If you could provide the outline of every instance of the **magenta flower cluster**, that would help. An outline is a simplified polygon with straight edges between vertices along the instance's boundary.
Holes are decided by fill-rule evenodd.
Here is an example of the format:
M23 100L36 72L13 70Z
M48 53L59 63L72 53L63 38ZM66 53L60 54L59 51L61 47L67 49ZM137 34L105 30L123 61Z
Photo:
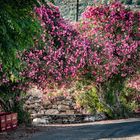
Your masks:
M139 40L140 34L139 35L140 29L140 13L138 12L134 12L127 9L119 2L115 2L108 5L92 6L88 7L84 13L82 14L83 18L81 22L76 25L78 30L80 30L81 34L81 36L89 39L91 43L90 46L92 51L90 52L90 56L88 66L98 82L102 82L115 75L120 75L123 77L125 77L135 72L138 67L139 65L140 67L140 56L139 52L140 44Z
M59 8L51 4L46 6L44 4L40 7L35 8L36 14L37 14L42 26L44 30L44 31L42 35L42 39L45 44L43 48L40 49L38 46L24 53L24 60L26 60L28 67L28 69L23 72L23 75L35 82L39 83L41 85L45 85L43 84L49 81L49 82L53 80L57 81L61 81L65 78L75 77L79 70L80 69L84 68L87 62L87 58L89 51L90 47L89 42L86 38L81 38L79 32L67 21L63 19L60 15Z
M47 82L61 81L66 78L79 76L81 74L90 73L95 79L97 83L106 81L107 80L115 75L119 75L125 77L136 71L137 67L140 63L139 50L139 40L138 38L140 29L139 24L140 13L135 13L131 11L126 9L118 1L109 5L101 5L96 7L92 6L87 8L83 15L82 21L75 24L71 24L67 21L62 18L59 11L59 8L51 4L47 6L43 5L34 9L40 21L44 31L41 37L44 43L44 47L40 49L38 46L24 53L24 61L25 59L29 68L23 72L23 75L35 82L43 86Z

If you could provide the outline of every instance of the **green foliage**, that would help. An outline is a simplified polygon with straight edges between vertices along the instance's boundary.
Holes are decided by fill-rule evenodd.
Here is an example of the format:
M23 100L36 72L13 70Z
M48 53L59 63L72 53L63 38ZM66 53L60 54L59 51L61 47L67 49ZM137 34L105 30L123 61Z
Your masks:
M23 109L24 101L24 96L25 96L23 92L22 94L20 90L15 90L13 91L12 89L14 85L15 87L18 86L18 83L9 83L8 85L4 85L0 87L0 105L1 105L3 110L6 112L17 112L18 114L18 122L21 123L29 123L29 114Z
M19 71L22 70L23 66L24 66L20 60L20 56L22 55L22 51L24 51L29 48L33 47L36 45L42 45L40 44L40 39L42 31L42 29L39 21L34 13L34 7L36 6L40 6L41 2L45 4L45 0L0 0L0 104L6 112L17 112L19 117L19 122L23 122L28 120L29 115L23 109L23 104L24 102L21 97L21 93L19 89L14 90L11 88L19 86L17 82L22 79L19 75ZM3 79L10 82L4 83L3 84ZM1 67L1 63L2 65L2 70Z
M90 113L102 112L106 111L103 109L105 109L103 105L100 101L100 99L97 93L97 91L95 87L92 87L91 89L80 95L79 101L82 106L87 106L87 108Z
M82 107L86 108L89 113L95 114L101 112L106 112L106 106L103 106L105 105L101 102L99 93L97 89L94 85L91 80L89 80L85 79L85 80L78 81L76 85L76 90L74 91L78 92L77 96L75 96L75 97L77 104L78 104Z
M125 83L125 79L119 78L119 76L118 76L102 85L102 94L104 94L104 105L105 103L108 107L108 113L107 113L110 118L121 118L131 116L133 112L137 106L136 102L135 101L136 94L132 94L133 92L133 90L127 87L126 87Z
M137 5L140 5L140 1L138 0L136 2Z
M132 0L121 0L122 3L131 5L132 4Z
M37 0L1 0L0 3L0 50L0 63L2 63L3 67L3 71L8 72L16 73L17 70L20 69L21 65L20 66L20 61L18 58L18 54L19 56L21 51L30 47L34 46L34 43L35 39L39 38L39 36L41 32L41 28L39 22L33 14L33 7L36 3L37 5Z
M134 111L138 106L139 102L135 100L137 99L136 98L139 94L139 92L135 90L128 87L127 87L126 83L126 79L123 79L118 75L111 80L109 80L105 83L96 87L91 80L86 80L88 79L82 80L77 82L75 92L78 93L75 99L76 99L76 101L80 106L85 108L87 109L89 113L95 114L100 112L104 113L110 118L122 118L132 116Z

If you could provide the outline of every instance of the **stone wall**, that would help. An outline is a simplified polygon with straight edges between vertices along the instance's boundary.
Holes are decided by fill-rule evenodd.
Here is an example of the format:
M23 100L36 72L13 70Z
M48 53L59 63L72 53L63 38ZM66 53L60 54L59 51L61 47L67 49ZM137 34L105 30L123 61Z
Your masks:
M41 125L56 123L72 123L87 122L91 121L107 119L105 115L101 113L101 114L92 115L88 114L84 108L77 108L75 99L71 96L64 96L60 95L48 100L44 94L41 90L37 89L37 87L32 87L31 89L27 91L27 94L25 99L24 110L28 112L29 112L33 124L36 125Z
M32 124L35 125L41 125L39 126L50 124L65 124L80 123L91 122L104 120L107 119L105 115L103 114L90 115L86 114L73 114L67 115L63 114L61 115L43 115L37 116L34 120L33 118Z
M44 98L47 95L43 95L42 91L37 89L38 88L33 88L29 90L27 94L25 103L24 108L26 110L30 113L31 117L31 118L35 118L38 115L49 115L72 114L82 114L82 112L81 110L76 108L76 104L74 99L71 97L58 96L54 98L49 100Z

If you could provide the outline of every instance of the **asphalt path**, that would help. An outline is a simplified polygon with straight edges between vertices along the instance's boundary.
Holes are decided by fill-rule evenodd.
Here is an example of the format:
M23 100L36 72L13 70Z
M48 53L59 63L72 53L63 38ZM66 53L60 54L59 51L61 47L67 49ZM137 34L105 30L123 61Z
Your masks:
M120 120L110 121L106 121L91 123L81 124L63 125L51 125L45 127L50 127L49 131L45 131L36 136L34 136L29 140L140 140L140 119L128 119L126 120Z

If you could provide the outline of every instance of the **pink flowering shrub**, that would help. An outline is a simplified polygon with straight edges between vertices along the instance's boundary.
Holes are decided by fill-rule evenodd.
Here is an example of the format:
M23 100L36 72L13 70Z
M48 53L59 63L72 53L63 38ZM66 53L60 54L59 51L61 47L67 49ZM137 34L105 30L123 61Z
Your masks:
M45 44L43 48L39 48L39 46L37 46L24 53L24 59L27 63L27 68L22 74L27 78L28 78L34 82L38 83L41 85L43 85L47 82L45 81L52 82L53 80L58 81L62 81L64 78L75 77L78 72L78 70L84 67L86 63L87 59L89 46L89 42L85 38L81 38L77 30L73 28L73 26L61 17L60 14L58 7L55 7L55 6L51 4L46 6L44 5L38 8L35 8L35 11L39 18L41 22L41 24L44 30L44 32L42 35L42 39L44 43Z
M83 81L89 79L83 80L83 75L89 75L93 78L91 83L95 83L91 86L98 86L98 91L99 97L103 99L103 104L109 107L110 114L119 114L124 113L124 108L120 108L125 106L128 110L129 106L130 100L126 100L127 94L123 94L124 86L124 79L132 74L136 72L140 65L139 32L140 28L139 23L140 13L135 13L124 8L118 1L109 5L99 5L96 7L91 6L86 9L82 16L83 16L82 20L74 25L63 19L60 14L58 7L51 4L47 5L43 5L35 8L35 14L37 14L41 24L43 31L41 38L42 46L37 43L41 40L36 40L36 45L29 50L25 50L22 59L28 66L21 72L21 76L25 77L26 84L22 84L18 85L21 81L15 84L11 88L13 89L10 91L16 91L26 89L30 83L36 84L40 87L42 87L48 91L49 86L54 85L54 83L66 81L70 78L75 80L74 78L80 77ZM1 82L7 84L6 74L4 74L0 81ZM0 74L3 72L0 64ZM50 84L48 85L46 89L46 84ZM65 91L66 97L67 95Z
M108 116L113 117L123 117L127 114L134 110L136 106L135 98L134 97L137 93L132 97L130 93L125 85L126 78L130 77L137 72L140 66L140 41L139 43L140 35L139 33L140 29L140 23L139 25L140 17L140 13L131 11L125 8L120 2L114 2L109 5L89 6L83 14L82 21L76 24L76 28L81 32L81 36L89 40L91 49L88 56L88 60L87 69L91 75L95 78L96 84L98 84L98 90L101 95L102 100L109 109ZM135 87L138 86L138 82L139 81L135 82ZM132 83L128 84L132 87Z
M109 5L98 5L97 7L91 6L87 8L83 15L82 21L78 23L74 26L67 21L62 18L59 11L58 7L51 4L47 5L48 6L43 5L34 9L41 23L44 32L41 37L45 45L44 44L44 48L37 46L24 53L24 59L27 63L27 68L22 74L27 78L34 82L41 84L45 84L47 80L49 84L51 80L51 82L62 81L66 78L79 76L79 72L82 75L88 73L90 73L97 83L106 81L111 78L115 75L119 76L123 78L128 76L136 71L137 67L140 63L139 56L139 29L140 31L139 22L140 14L129 10L122 6L122 4L118 2L114 2Z
M105 81L115 75L119 75L123 78L124 77L126 77L136 71L138 65L139 66L140 66L139 51L140 44L139 40L140 34L139 35L140 27L140 14L139 12L135 13L134 12L127 9L119 2L115 2L108 5L92 6L88 7L85 11L82 16L83 16L82 21L76 25L78 30L81 32L81 36L90 40L91 46L90 44L91 49L89 54L88 65L91 72L96 79L97 82L101 82Z

